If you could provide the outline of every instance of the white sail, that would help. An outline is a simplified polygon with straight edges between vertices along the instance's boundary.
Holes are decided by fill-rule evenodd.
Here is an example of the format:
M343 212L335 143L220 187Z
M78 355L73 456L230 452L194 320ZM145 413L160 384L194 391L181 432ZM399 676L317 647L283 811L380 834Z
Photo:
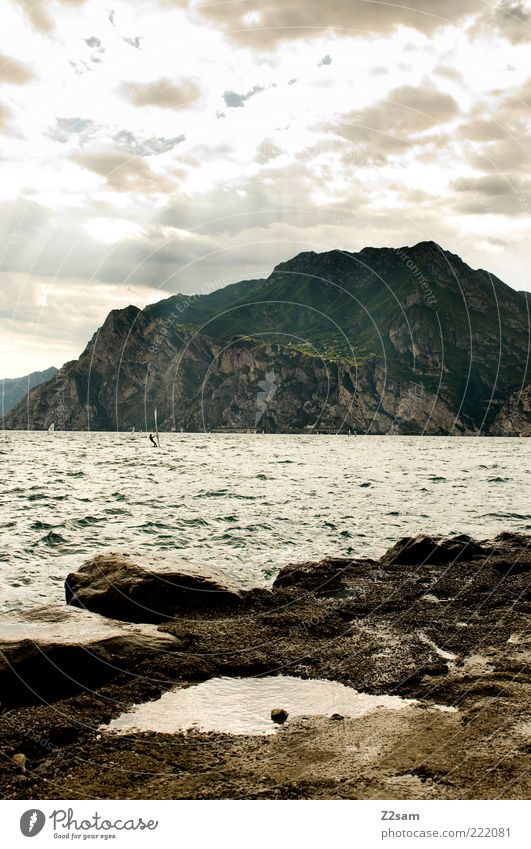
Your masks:
M55 423L52 423L48 428L48 433L53 433L55 430Z
M154 417L155 433L158 445L160 448L160 439L158 431L157 409L158 408L155 408L154 411Z

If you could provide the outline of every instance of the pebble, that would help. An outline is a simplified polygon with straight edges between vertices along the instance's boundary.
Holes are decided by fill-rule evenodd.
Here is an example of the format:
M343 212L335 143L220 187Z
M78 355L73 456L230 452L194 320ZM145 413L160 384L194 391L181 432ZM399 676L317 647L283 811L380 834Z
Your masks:
M271 718L274 722L279 723L284 723L287 719L289 715L287 710L280 708L274 708L271 712Z

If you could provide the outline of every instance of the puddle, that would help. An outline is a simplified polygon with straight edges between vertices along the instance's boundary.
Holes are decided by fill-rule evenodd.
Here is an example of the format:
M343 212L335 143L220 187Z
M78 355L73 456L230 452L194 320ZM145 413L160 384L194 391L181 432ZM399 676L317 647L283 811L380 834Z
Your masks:
M214 678L200 684L171 690L157 700L137 705L129 712L123 714L101 730L117 732L121 734L148 731L170 734L190 730L227 733L238 735L265 735L274 733L279 727L270 717L272 708L285 708L291 717L317 715L330 716L335 713L348 717L360 717L380 707L397 710L416 702L395 696L367 695L339 683L326 680L307 680L286 676L256 678Z

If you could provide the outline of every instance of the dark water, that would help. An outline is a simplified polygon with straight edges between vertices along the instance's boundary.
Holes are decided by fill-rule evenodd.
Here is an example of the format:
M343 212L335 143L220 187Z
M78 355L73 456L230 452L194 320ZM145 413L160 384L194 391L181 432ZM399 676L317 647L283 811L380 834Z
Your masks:
M110 548L126 551L170 550L197 563L211 562L250 584L271 579L282 565L292 561L329 555L380 555L402 535L424 532L467 532L481 539L506 528L531 532L530 441L525 439L162 434L162 451L151 448L145 434L35 433L0 433L0 610L14 610L63 598L63 578L89 555Z

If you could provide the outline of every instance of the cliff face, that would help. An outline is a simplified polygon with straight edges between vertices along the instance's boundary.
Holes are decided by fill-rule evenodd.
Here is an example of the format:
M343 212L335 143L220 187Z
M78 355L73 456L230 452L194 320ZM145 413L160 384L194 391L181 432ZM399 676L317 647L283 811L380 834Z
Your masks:
M160 429L210 430L220 428L256 428L268 431L316 429L384 433L503 433L509 436L523 431L530 414L522 400L508 400L528 379L529 316L526 293L516 292L486 272L473 269L432 243L422 243L410 249L365 249L356 255L335 250L324 254L304 253L277 267L267 280L244 281L206 296L175 296L141 310L134 307L113 311L77 361L65 365L50 382L31 391L28 398L4 419L5 428L43 428L54 422L57 429L152 429L154 407L158 408ZM519 418L502 411L517 404Z
M509 396L496 418L491 429L491 435L498 436L504 436L511 435L528 437L531 436L531 383L519 390L513 393Z
M4 415L16 406L17 403L23 399L32 388L51 379L57 370L54 366L42 372L34 372L28 375L18 378L0 380L0 416Z
M327 361L270 343L241 340L225 345L203 335L177 329L160 318L152 320L134 307L112 313L78 360L67 364L46 384L31 391L28 399L5 419L6 428L46 429L52 423L60 430L152 430L154 410L157 406L160 429L201 431L220 428L257 429L269 432L312 429L384 433L430 433L463 432L467 429L441 397L437 398L420 384L398 384L388 376L383 361L374 358L359 366L343 360Z

